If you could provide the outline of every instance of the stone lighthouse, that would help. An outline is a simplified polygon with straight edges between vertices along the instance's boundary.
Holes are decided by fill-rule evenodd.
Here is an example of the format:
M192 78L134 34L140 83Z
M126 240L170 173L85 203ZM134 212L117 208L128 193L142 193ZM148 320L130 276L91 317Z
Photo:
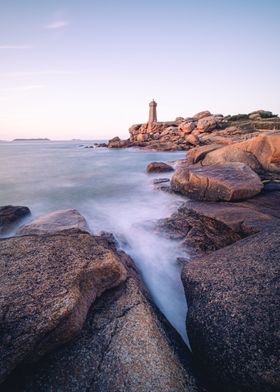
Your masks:
M157 111L156 106L157 108L157 104L153 99L149 104L149 124L150 126L157 122Z

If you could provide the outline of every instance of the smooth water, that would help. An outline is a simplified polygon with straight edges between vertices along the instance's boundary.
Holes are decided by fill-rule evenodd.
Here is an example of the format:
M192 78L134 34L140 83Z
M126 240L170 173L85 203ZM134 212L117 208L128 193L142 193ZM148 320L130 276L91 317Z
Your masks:
M103 231L112 232L119 241L120 245L134 260L156 304L186 341L185 320L187 307L180 277L181 268L176 259L179 255L177 242L166 239L153 231L149 222L161 218L167 217L176 210L181 202L180 197L155 190L152 181L155 177L168 177L164 175L145 175L146 165L152 161L166 161L183 158L185 153L156 152L127 149L116 150L99 148L95 149L86 149L81 147L79 142L12 142L10 143L0 143L0 205L24 205L31 209L33 217L59 209L74 208L84 215L92 231L96 233Z

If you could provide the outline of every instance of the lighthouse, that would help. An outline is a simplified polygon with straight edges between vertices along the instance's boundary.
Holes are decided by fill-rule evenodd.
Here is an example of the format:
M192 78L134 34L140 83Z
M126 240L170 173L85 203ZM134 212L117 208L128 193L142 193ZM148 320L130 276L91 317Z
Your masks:
M157 111L156 106L157 108L157 104L153 99L149 104L149 122L148 122L150 126L157 122Z

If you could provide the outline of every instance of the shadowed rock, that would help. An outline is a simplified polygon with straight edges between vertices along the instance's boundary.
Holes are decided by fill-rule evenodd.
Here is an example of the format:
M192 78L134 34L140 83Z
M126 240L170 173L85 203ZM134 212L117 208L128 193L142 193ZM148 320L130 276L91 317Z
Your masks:
M280 390L280 352L279 335L280 315L279 311L280 291L280 232L279 225L275 225L272 229L247 238L227 247L212 253L206 257L194 260L186 264L183 269L182 278L188 303L187 328L192 350L198 365L207 377L214 390L221 392L276 392Z
M31 213L29 208L27 207L19 206L15 206L7 205L9 206L4 206L0 207L0 235L3 234L7 233L15 228L17 224L19 224L22 219L30 215Z
M199 252L207 252L219 249L241 239L240 235L234 231L234 229L228 226L222 221L217 219L213 216L208 216L205 214L200 214L196 208L192 208L193 204L199 203L207 206L210 203L196 202L186 202L178 211L169 217L158 221L156 229L164 233L170 238L182 241L182 245L187 248L188 252L192 251ZM221 203L212 203L215 205Z

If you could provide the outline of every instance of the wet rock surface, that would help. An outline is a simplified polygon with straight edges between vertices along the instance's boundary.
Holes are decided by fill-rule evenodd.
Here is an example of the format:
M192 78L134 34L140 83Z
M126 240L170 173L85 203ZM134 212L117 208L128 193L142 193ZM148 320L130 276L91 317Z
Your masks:
M246 199L252 197L260 192L263 186L261 181L257 174L250 169L250 167L242 163L225 163L227 164L213 165L207 167L193 166L179 167L176 171L171 180L171 185L173 190L189 197L200 200L217 201L221 200L228 201L232 201Z
M183 269L182 278L188 303L187 329L194 356L197 364L208 378L210 384L214 391L275 392L280 390L280 354L279 335L280 315L279 311L280 281L280 266L279 262L280 234L279 223L272 228L251 236L201 258L196 259L186 264Z
M72 342L45 357L33 367L19 367L17 371L4 385L3 391L54 391L81 392L85 391L104 392L148 392L152 391L165 392L197 392L205 390L199 387L194 377L188 353L181 340L170 333L170 327L164 328L153 308L147 300L145 290L128 257L122 251L119 255L128 271L128 279L116 288L108 291L99 298L90 309L85 323L79 336Z
M31 235L0 240L0 258L1 280L0 290L1 306L0 325L1 329L0 376L1 382L22 361L33 361L48 352L69 341L79 333L85 320L89 308L96 298L106 290L119 284L125 280L127 275L125 268L118 257L110 248L106 248L101 240L77 229L73 229L53 234Z
M89 231L87 223L85 219L77 210L73 209L66 209L52 212L41 216L33 220L28 224L23 225L18 229L16 233L17 235L36 234L53 233L58 231L62 231L66 229L79 229L85 231Z
M31 212L29 208L24 206L13 206L10 205L6 206L1 206L0 209L0 235L5 234L14 229L22 220L23 219L27 217L31 214Z

